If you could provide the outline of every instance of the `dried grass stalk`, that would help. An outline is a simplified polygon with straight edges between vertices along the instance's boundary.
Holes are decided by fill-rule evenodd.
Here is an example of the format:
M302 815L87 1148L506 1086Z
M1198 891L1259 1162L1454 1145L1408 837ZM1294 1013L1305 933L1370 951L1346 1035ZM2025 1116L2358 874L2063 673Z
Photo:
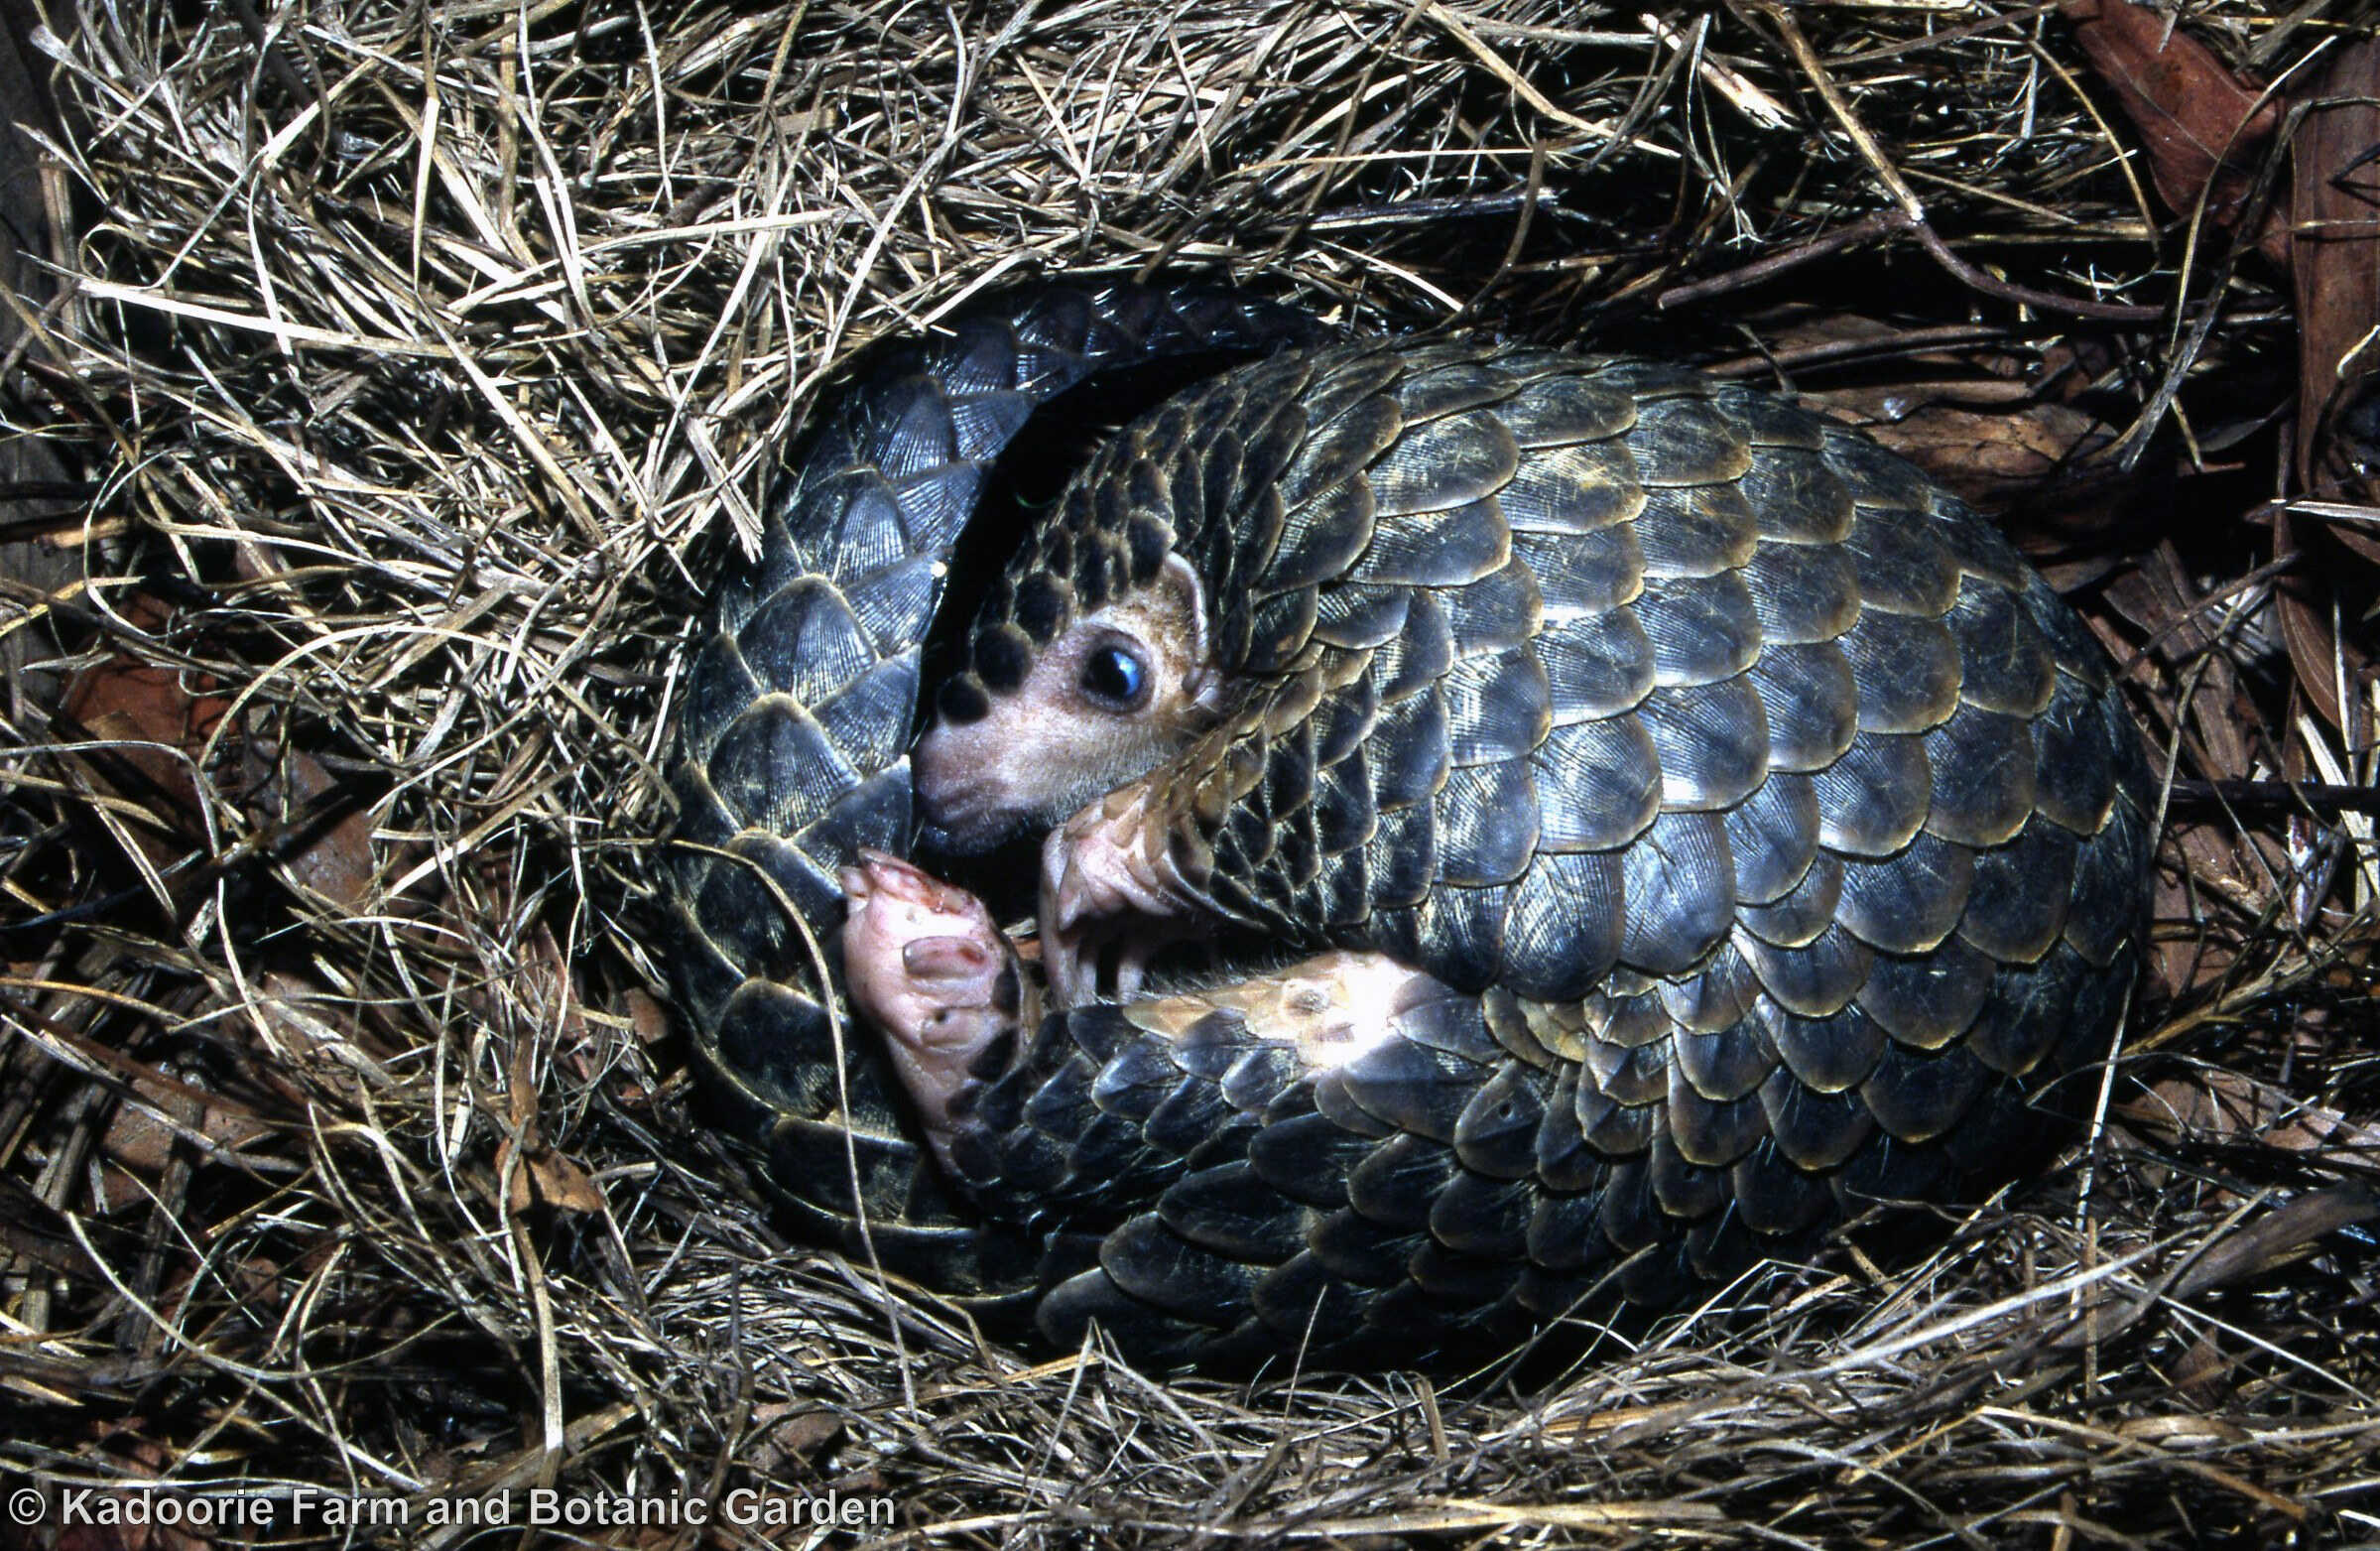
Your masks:
M2272 273L2208 256L2157 201L2061 19L1949 0L1649 15L1542 1L1031 5L994 15L910 6L338 1L155 10L93 2L41 41L65 115L42 140L73 207L56 295L20 305L10 431L49 439L81 483L5 534L76 563L70 582L9 582L0 614L18 664L0 736L0 977L8 1466L54 1484L172 1480L234 1490L384 1494L413 1506L421 1543L431 1500L537 1485L710 1498L733 1486L889 1497L911 1541L1245 1539L1827 1543L2372 1535L2373 1269L2351 1228L2374 1172L2372 684L2345 656L2369 578L2341 574L2339 721L2314 716L2276 630L2260 528L2289 320ZM2161 969L2088 1149L1960 1223L1930 1255L1781 1270L1653 1329L1508 1374L1158 1382L1094 1352L1043 1362L989 1347L934 1300L777 1239L740 1164L704 1133L659 993L646 898L678 646L717 554L750 536L772 450L854 349L1039 270L1212 270L1377 327L1460 320L1536 338L1649 348L1815 388L2005 506L2131 660L2138 705L2178 777ZM2187 18L2222 60L2278 72L2322 46L2348 9L2222 3ZM2111 524L2109 490L2188 477L2190 522ZM2298 776L2339 789L2311 807L2273 785Z

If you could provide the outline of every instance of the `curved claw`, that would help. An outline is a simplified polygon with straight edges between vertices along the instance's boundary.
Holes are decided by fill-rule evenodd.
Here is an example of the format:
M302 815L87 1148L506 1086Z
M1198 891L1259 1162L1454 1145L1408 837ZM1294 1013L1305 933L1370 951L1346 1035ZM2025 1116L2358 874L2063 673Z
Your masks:
M1153 814L1150 785L1144 781L1123 788L1084 808L1049 836L1043 846L1040 912L1043 959L1054 1006L1070 1007L1098 998L1101 963L1113 956L1115 995L1130 996L1139 988L1153 955L1166 944L1194 935L1191 913L1165 858L1164 830Z

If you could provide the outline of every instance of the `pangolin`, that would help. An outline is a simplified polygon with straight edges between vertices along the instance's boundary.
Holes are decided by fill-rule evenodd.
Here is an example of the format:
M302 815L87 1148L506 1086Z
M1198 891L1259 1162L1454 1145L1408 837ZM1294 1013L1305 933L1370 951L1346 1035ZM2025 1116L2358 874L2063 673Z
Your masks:
M965 1293L1001 1292L1055 1344L1097 1325L1149 1360L1230 1362L1292 1350L1341 1364L1433 1361L1592 1304L1607 1289L1656 1305L1771 1253L1793 1254L1865 1200L1944 1197L2038 1142L2108 1049L2141 954L2150 837L2147 771L2103 655L2070 611L1983 519L1871 440L1773 397L1665 366L1458 339L1298 344L1176 395L1105 443L993 583L914 758L928 836L955 851L1055 825L1043 851L1044 1011L990 919L963 894L892 859L906 829L805 831L810 860L845 863L851 990L900 1055L869 1096L902 1083L937 1166L877 1170L815 1036L770 1034L749 1009L709 1043L734 1081L800 1091L808 1111L763 1097L797 1197L853 1200L894 1236L935 1215L907 1269ZM704 796L725 764L798 793L833 785L813 753L731 730L689 748ZM1209 940L1249 975L1136 995L1154 944ZM862 453L829 438L797 483L850 476ZM768 984L705 935L721 913L682 889L699 950ZM837 552L795 542L775 576L797 590ZM772 698L750 670L713 700L732 720ZM746 664L759 637L750 611L718 634ZM816 630L774 647L797 677ZM879 433L874 474L906 450Z

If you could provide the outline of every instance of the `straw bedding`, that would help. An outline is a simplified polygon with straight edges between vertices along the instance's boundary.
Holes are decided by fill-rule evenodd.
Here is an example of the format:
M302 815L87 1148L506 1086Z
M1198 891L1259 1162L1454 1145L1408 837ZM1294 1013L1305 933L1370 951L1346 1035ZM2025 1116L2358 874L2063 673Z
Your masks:
M2176 200L2173 150L2057 8L2002 12L1956 1L1681 12L1543 4L975 7L312 2L278 8L90 6L23 36L58 116L27 119L45 177L10 212L28 262L9 313L9 475L0 772L0 1186L6 1205L1 1467L46 1488L165 1479L222 1492L371 1495L408 1504L407 1543L455 1543L429 1504L535 1486L644 1499L887 1499L892 1519L836 1535L918 1543L1164 1543L1207 1539L1969 1544L2370 1539L2375 1418L2372 743L2370 505L2351 468L2275 545L2304 304L2255 222L2288 181L2268 139L2217 199ZM2053 1172L1924 1232L1856 1229L1813 1266L1777 1267L1648 1330L1604 1333L1468 1376L1269 1374L1252 1384L1142 1374L1102 1355L1004 1351L928 1297L781 1238L745 1162L708 1132L651 933L662 741L706 574L751 531L776 449L857 349L989 287L1052 271L1209 273L1375 329L1459 322L1537 341L1646 350L1794 390L1876 431L2001 517L2111 645L2168 785L2158 951L2090 1133ZM2182 34L2235 79L2299 81L2358 42L2350 6L2193 5ZM581 1530L605 1542L690 1540L685 1523ZM819 1531L716 1523L727 1543Z

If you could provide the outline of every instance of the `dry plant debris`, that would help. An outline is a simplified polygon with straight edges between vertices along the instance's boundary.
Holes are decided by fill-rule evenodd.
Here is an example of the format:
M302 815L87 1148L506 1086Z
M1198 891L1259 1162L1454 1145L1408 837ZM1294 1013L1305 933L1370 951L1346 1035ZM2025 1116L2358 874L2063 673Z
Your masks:
M377 1538L459 1545L430 1505L535 1486L721 1502L730 1490L887 1500L893 1520L836 1537L894 1543L2151 1544L2377 1539L2374 935L2375 261L2371 13L2353 4L1750 0L1692 11L1512 0L1013 6L318 0L153 7L89 3L11 30L58 114L0 73L43 176L12 182L5 415L11 456L0 588L0 1471L52 1496L85 1484L393 1501L413 1518ZM1691 360L1798 389L1878 431L2004 515L2118 652L2170 785L2159 963L2086 1146L1917 1247L1865 1234L1662 1324L1485 1374L1210 1382L989 1347L933 1300L779 1238L742 1163L710 1138L660 993L646 899L677 646L716 556L749 535L773 451L854 350L987 288L1053 269L1220 274L1367 327L1466 326ZM605 1543L811 1543L819 1530L721 1523L585 1529ZM61 1527L54 1517L15 1540L81 1551L199 1546L240 1533Z

